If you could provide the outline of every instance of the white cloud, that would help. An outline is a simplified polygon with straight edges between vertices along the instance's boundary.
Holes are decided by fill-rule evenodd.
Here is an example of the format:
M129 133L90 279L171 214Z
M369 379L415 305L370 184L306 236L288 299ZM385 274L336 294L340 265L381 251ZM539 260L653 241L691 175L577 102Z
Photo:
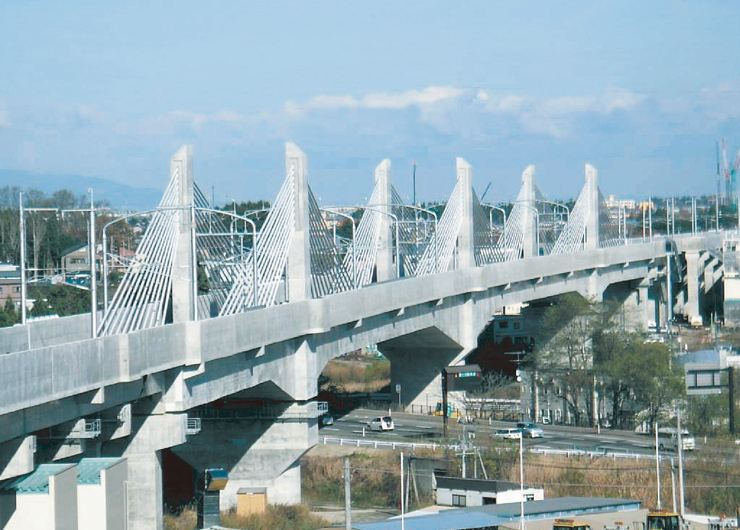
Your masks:
M607 91L599 96L579 96L552 98L536 98L525 95L496 95L486 93L484 98L476 97L477 101L483 102L485 110L496 115L508 116L518 121L526 132L562 138L572 135L576 120L588 115L601 116L609 115L617 111L632 111L645 100L645 96L619 89Z
M285 103L285 111L291 115L299 115L306 111L313 110L356 109L385 110L399 110L414 106L426 106L448 101L455 101L468 91L464 89L448 86L430 86L421 90L410 90L402 92L391 93L385 92L371 93L359 98L352 95L319 95L312 98L302 105L291 100Z
M161 114L155 117L141 120L139 126L140 132L147 134L162 135L173 134L176 127L184 124L197 134L201 132L204 125L214 123L238 124L246 121L246 118L242 115L233 111L225 110L209 113L201 113L178 110Z

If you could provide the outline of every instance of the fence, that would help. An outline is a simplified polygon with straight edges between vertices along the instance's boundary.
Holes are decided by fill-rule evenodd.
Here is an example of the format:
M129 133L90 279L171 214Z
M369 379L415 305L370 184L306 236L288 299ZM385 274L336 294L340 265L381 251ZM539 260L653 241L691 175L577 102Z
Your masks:
M373 440L361 438L343 438L323 436L319 436L319 443L326 445L330 444L350 447L378 449L384 449L409 448L413 451L420 448L436 450L445 448L459 450L461 444L448 444L420 443L393 441ZM605 449L590 451L575 449L560 449L538 448L528 448L528 453L572 457L609 458L615 459L655 460L655 454L648 454L617 452L609 452ZM485 453L488 448L480 447L475 449ZM467 450L474 450L472 446L468 446ZM667 459L663 455L660 459Z

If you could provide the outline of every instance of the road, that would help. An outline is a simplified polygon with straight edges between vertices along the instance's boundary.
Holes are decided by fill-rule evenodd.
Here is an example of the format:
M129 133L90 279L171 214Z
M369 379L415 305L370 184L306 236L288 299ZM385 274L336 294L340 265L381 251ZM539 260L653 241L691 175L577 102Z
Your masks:
M320 435L355 439L364 436L371 439L384 440L403 440L423 442L437 441L442 437L442 417L393 412L395 430L384 432L371 432L367 427L368 422L375 417L388 414L385 410L357 409L342 417L336 416L334 424L320 428ZM575 449L590 451L598 451L649 454L655 451L650 436L640 435L627 431L616 431L604 430L598 434L592 429L563 426L543 425L544 437L535 439L524 439L528 448ZM515 426L513 422L492 421L490 425L487 421L478 420L474 423L465 425L465 433L469 438L473 432L476 439L488 441L496 429ZM459 440L463 433L463 426L452 419L449 424L450 433Z

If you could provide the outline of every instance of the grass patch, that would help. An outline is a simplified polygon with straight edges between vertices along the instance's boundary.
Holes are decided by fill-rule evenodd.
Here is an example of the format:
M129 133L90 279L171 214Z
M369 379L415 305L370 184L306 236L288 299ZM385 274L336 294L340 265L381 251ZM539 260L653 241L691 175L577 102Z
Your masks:
M379 390L390 383L390 362L385 359L376 358L371 356L363 356L359 361L353 356L351 362L341 358L329 361L324 369L320 382L322 388L333 388L339 391L350 392L374 392Z
M265 513L246 517L240 517L233 511L221 513L221 526L228 528L256 530L313 530L327 526L327 521L311 513L309 507L302 505L268 505ZM186 508L178 515L168 514L164 516L164 530L195 530L197 525L197 514L194 508Z
M304 505L268 505L264 514L241 517L234 512L222 514L221 521L221 526L228 528L256 530L313 530L327 526L327 521L322 518L311 513L309 508Z

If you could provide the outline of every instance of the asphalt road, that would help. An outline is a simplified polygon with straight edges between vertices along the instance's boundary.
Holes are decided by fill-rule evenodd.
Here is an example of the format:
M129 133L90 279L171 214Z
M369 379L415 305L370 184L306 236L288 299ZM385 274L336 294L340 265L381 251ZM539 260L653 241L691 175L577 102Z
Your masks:
M388 410L357 409L341 417L335 416L334 424L320 428L320 435L355 439L364 435L366 438L380 440L401 440L416 441L420 443L438 441L442 435L443 426L442 417L393 412L394 430L383 432L371 432L367 426L371 419L380 415L387 415ZM648 454L654 451L651 437L627 431L602 430L600 434L591 429L562 426L540 425L544 431L544 438L525 439L525 444L532 448L537 447L555 449L577 449L589 451L599 451ZM516 426L514 422L494 421L490 424L482 419L465 425L465 435L470 439L470 433L475 433L475 439L480 442L483 436L488 442L497 429ZM463 425L458 423L453 419L449 419L450 434L460 440L463 434Z

